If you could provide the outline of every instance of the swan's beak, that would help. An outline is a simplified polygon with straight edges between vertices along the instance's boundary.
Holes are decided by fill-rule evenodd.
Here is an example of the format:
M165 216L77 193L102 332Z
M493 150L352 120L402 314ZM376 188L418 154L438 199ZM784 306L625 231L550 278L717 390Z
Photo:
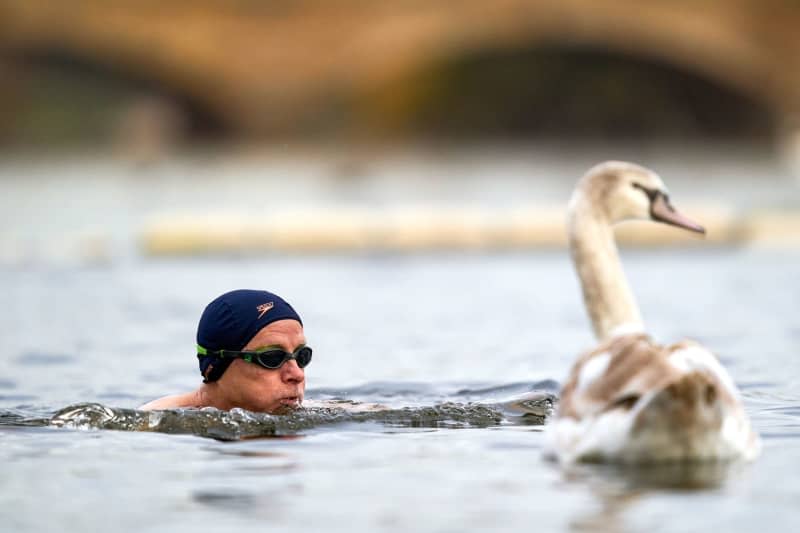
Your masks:
M651 215L652 219L661 222L672 225L698 233L705 234L705 229L701 226L683 215L674 208L671 204L668 197L664 194L658 193L653 199L651 205Z

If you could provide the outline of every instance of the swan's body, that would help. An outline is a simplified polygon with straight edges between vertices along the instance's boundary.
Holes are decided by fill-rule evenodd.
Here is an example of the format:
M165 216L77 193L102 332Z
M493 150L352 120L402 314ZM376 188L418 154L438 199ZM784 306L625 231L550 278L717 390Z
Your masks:
M601 345L578 359L562 389L557 414L547 427L547 454L563 462L587 461L643 462L753 458L758 452L758 438L752 431L734 383L713 354L697 343L686 341L666 347L654 344L644 332L643 322L619 261L611 226L616 222L629 219L651 219L703 233L702 228L681 215L671 206L663 183L656 174L640 166L619 162L609 162L592 168L579 182L569 206L569 236L572 255L582 288L586 307Z

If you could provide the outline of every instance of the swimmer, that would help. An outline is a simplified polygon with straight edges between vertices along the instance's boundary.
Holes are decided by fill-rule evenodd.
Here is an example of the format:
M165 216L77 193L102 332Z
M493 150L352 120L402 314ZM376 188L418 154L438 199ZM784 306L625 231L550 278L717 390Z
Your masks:
M299 407L302 403L305 390L304 368L311 362L312 350L307 345L300 316L284 299L270 292L259 290L234 290L218 297L207 306L200 319L197 332L197 354L203 384L193 392L163 397L140 406L139 410L161 410L165 409L214 407L221 410L240 408L256 412L279 413Z
M299 407L333 409L350 413L362 413L388 410L388 406L372 403L363 403L346 399L329 399L303 402L305 390L304 368L311 362L312 350L306 344L302 321L296 311L282 298L270 292L257 290L235 290L219 296L206 307L199 321L197 333L197 354L203 384L193 392L167 396L141 405L138 410L157 410L212 407L222 410L237 408L274 414L288 413ZM545 417L544 408L553 404L552 395L535 392L496 404L516 417L529 414L538 417Z

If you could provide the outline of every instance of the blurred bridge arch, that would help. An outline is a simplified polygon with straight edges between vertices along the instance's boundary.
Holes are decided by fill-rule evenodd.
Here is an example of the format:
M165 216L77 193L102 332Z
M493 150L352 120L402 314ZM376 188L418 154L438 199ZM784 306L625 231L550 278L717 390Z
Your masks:
M386 94L386 88L403 93L403 83L433 66L486 50L509 50L542 46L584 47L662 63L694 74L753 100L767 110L777 128L795 126L800 107L800 4L776 0L659 1L605 0L474 0L383 3L354 0L299 0L292 2L201 0L138 0L53 2L49 0L0 0L0 56L57 52L154 82L183 97L235 132L262 135L338 126L356 116L368 121L373 113L385 113L387 102L374 103L375 94Z

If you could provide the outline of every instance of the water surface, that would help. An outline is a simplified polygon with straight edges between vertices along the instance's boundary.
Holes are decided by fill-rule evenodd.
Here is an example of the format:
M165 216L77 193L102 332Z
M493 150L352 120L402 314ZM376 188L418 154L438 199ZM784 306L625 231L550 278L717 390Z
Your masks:
M651 333L665 343L689 335L716 350L742 390L746 407L764 441L763 455L753 464L631 469L591 466L562 469L541 459L542 421L516 409L515 398L552 393L579 352L593 343L566 253L312 256L160 261L133 259L95 267L45 265L3 268L1 282L0 338L5 342L6 366L0 382L0 511L7 531L107 531L186 531L236 529L243 531L448 531L483 530L601 531L796 530L800 481L793 473L800 462L800 290L797 252L716 250L624 251L625 263ZM318 406L288 417L245 413L136 413L135 406L163 394L189 390L200 382L193 351L195 323L206 302L232 287L264 287L285 295L302 313L315 358L307 373L310 400L381 404L388 410L358 416Z
M764 442L762 457L750 464L624 469L600 466L558 467L541 459L542 417L574 358L593 342L566 251L495 254L363 255L153 260L140 256L138 238L149 217L176 212L254 214L273 209L406 206L506 208L563 205L577 177L599 159L628 158L653 167L666 179L677 205L714 204L748 210L800 207L799 183L773 155L744 147L683 147L643 144L583 150L571 145L395 154L352 150L302 154L281 149L255 157L231 157L206 152L138 167L99 157L4 158L0 167L0 328L5 364L0 380L0 531L65 531L180 532L215 531L543 531L797 531L799 522L800 478L794 474L800 461L800 251L716 249L698 245L692 249L624 251L624 262L651 334L661 342L695 337L718 354L743 392L745 406ZM164 394L191 390L201 382L194 353L195 325L204 306L221 292L242 287L269 289L286 296L301 313L316 357L307 370L309 407L291 416L209 411L140 413L134 407ZM383 409L353 414L352 406L378 403Z

